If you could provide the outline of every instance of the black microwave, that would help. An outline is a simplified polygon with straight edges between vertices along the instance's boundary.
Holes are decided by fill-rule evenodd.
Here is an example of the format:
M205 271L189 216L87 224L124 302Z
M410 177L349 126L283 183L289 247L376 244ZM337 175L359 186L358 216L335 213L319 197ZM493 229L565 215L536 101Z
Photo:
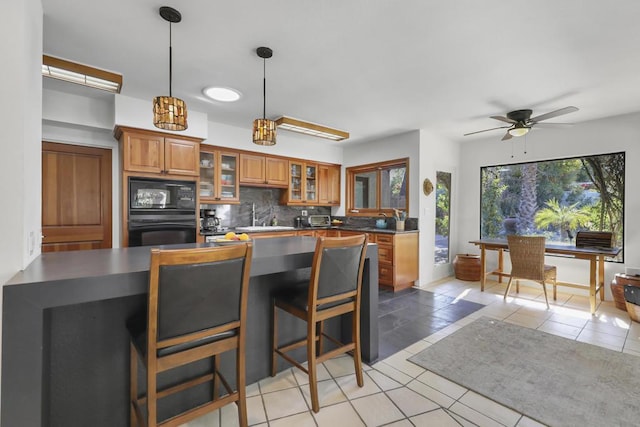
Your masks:
M196 202L196 186L195 182L135 177L129 177L129 212L132 213L144 211L164 211L168 210L175 211L191 211L195 212Z

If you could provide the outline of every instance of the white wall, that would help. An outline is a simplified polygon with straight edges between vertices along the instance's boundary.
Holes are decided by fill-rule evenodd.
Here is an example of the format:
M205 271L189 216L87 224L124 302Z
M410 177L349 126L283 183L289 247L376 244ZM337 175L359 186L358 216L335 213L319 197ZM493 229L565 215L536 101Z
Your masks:
M0 39L4 40L3 47L3 63L11 65L3 68L4 73L0 83L0 90L4 101L0 103L0 116L5 124L0 141L3 150L0 159L0 181L4 183L0 229L0 282L3 286L15 273L24 268L39 254L41 211L41 158L40 154L41 136L41 68L43 17L41 0L25 0L18 2L3 2L3 22L0 26ZM0 315L2 306L0 293Z
M153 99L146 100L124 96L125 95L115 94L115 124L125 126L143 129L173 133L177 135L188 136L206 139L208 127L206 114L187 108L187 118L188 128L183 131L172 131L160 130L153 125Z
M344 147L344 155L342 181L346 183L344 169L347 167L367 164L409 157L409 177L408 181L409 207L408 217L420 217L422 200L421 196L422 168L420 156L421 144L421 132L416 130L383 138L373 141L348 146ZM419 248L420 252L419 279L418 283L424 283L429 279L424 275L429 272L433 261L427 264L424 263L425 254L422 253L429 245L434 246L426 240L430 237L423 232L423 219L421 218L419 226L420 231ZM344 214L344 207L346 203L345 185L342 185L341 192L342 205L340 209L340 214ZM433 235L430 240L433 242Z
M525 137L513 139L513 143L500 141L500 136L496 135L479 140L471 140L462 144L461 149L459 179L457 189L459 205L456 209L457 250L461 252L479 253L479 249L467 241L479 238L480 204L480 166L523 162L626 151L625 239L625 264L607 263L605 269L605 284L609 283L615 273L624 272L624 266L640 266L640 223L635 219L640 208L640 199L634 186L640 182L640 169L634 166L640 161L640 113L626 115L580 123L569 129L535 129L527 135L525 155ZM546 263L558 266L558 280L580 283L588 283L589 274L587 261L582 261L548 256ZM488 267L495 267L496 263L495 253L490 255ZM562 291L571 291L568 287ZM610 292L609 287L605 291Z
M456 244L457 228L452 225L455 224L459 197L457 185L458 181L458 165L460 153L460 145L456 142L448 141L426 130L420 130L420 166L418 183L419 185L419 226L421 237L420 254L421 278L420 284L424 285L452 275L452 263L456 253ZM436 196L435 188L437 180L435 175L438 171L451 173L451 199L450 204L451 208L450 217L450 263L434 265L435 247L435 230ZM429 196L425 196L422 191L422 182L428 177L434 185L434 190Z

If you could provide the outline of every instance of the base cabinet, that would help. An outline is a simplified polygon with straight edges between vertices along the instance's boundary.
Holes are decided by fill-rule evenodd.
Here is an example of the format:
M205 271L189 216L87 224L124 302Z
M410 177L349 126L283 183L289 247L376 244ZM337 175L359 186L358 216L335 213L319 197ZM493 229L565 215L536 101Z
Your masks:
M418 233L406 233L399 234L377 233L367 233L369 237L369 242L377 243L378 247L378 260L379 286L395 291L411 287L418 278ZM363 233L354 231L345 231L339 230L340 236L349 236Z

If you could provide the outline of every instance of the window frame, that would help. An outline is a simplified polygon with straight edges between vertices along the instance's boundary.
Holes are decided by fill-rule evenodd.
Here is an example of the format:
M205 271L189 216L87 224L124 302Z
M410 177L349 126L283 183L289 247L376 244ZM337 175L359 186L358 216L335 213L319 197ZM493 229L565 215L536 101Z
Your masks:
M394 215L394 208L381 208L380 205L382 199L381 194L381 171L383 170L401 167L405 167L405 208L397 208L408 214L410 205L409 190L410 185L409 174L409 157L367 164L349 167L345 168L346 176L346 216L376 216L384 213L390 217ZM359 173L376 172L376 208L355 208L355 176Z

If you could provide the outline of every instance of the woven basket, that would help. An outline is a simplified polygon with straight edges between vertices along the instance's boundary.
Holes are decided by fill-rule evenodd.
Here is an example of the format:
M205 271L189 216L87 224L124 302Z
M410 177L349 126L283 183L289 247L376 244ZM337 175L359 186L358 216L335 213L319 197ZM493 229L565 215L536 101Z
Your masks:
M453 263L455 276L457 280L472 281L480 281L481 277L481 263L479 255L465 254L457 254Z
M627 311L631 319L636 322L640 323L640 306L629 302L625 301Z

